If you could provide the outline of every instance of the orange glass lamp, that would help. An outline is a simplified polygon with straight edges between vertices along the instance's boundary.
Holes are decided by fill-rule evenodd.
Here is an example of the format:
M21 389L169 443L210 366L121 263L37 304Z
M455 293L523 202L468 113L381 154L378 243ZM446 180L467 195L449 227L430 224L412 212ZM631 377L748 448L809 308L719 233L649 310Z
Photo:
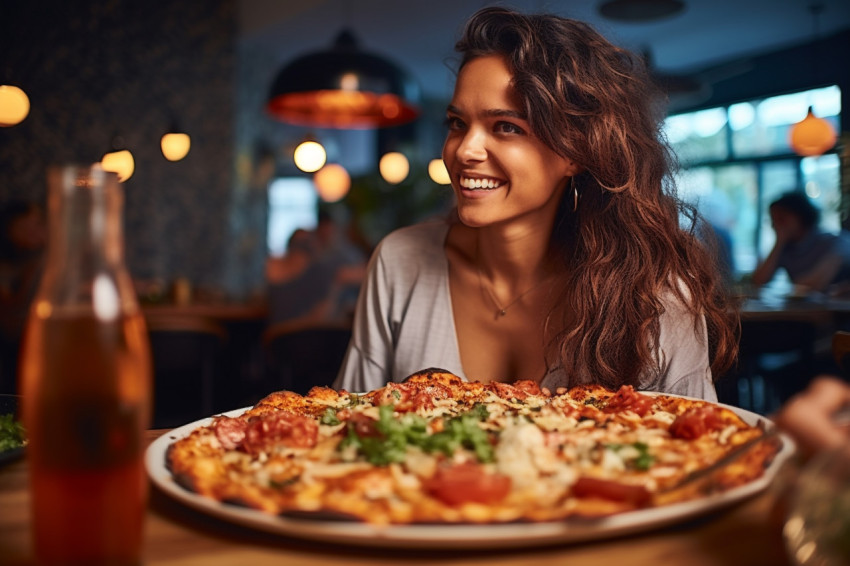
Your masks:
M345 168L338 164L332 163L326 165L316 172L313 179L314 184L321 199L325 202L329 203L339 201L347 195L351 186L351 179L349 174Z
M17 86L7 85L0 85L0 127L8 127L16 125L23 121L28 115L30 108L30 102L28 97L24 91Z
M268 98L267 111L279 120L296 125L340 129L369 129L401 125L412 121L419 116L419 90L416 82L399 67L386 59L360 50L352 33L343 29L332 48L297 58L282 69L275 78Z
M191 147L191 137L186 133L182 132L176 127L172 127L161 139L161 149L165 158L170 161L179 161L186 157Z
M831 123L825 119L816 117L813 113L813 109L810 105L806 117L791 128L789 134L789 143L791 147L798 155L807 156L813 156L820 155L832 148L837 140L837 134Z

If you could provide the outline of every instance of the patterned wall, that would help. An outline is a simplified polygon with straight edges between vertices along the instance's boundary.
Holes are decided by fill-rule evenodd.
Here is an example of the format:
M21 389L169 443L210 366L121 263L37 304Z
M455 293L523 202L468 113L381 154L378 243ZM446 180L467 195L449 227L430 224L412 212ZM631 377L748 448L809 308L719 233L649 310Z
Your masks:
M15 198L44 199L47 166L52 163L98 161L118 135L135 155L136 173L125 184L125 225L128 265L134 277L171 279L184 275L197 285L214 286L222 285L227 262L234 188L234 95L236 16L235 0L136 2L132 0L23 2L4 0L0 14L0 81L18 85L30 95L31 113L20 125L0 129L0 202ZM159 139L174 119L192 138L192 148L186 159L172 164L160 152Z

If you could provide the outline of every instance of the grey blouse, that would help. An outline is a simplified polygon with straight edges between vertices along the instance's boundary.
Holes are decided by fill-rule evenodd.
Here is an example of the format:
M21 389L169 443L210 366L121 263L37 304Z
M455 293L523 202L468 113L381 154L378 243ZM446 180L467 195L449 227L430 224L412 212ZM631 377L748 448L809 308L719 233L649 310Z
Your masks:
M430 221L396 230L383 239L372 256L367 277L359 296L351 341L334 388L355 391L367 391L381 387L390 381L400 382L412 373L433 367L445 369L465 379L458 348L449 287L448 264L444 249L449 224L444 221ZM665 312L661 317L660 352L660 373L645 376L639 388L701 398L716 402L716 395L709 366L707 337L704 318L695 332L692 318L681 303L674 299L665 301ZM557 387L574 385L560 368L552 368L540 384L554 391Z

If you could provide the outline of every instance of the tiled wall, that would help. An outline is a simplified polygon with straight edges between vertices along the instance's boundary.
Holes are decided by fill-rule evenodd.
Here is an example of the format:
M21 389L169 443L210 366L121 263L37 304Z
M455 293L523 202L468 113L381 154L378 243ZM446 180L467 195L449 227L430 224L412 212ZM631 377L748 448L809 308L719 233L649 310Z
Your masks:
M113 0L87 2L54 0L47 2L4 2L0 16L0 81L20 85L30 96L32 108L24 123L0 130L0 202L14 198L43 199L46 191L46 168L52 163L98 161L118 134L135 155L136 173L125 184L125 223L128 266L135 277L172 279L184 275L198 285L219 286L228 260L234 254L228 247L243 222L233 220L231 203L234 199L235 0L189 1L185 2ZM161 155L159 140L174 118L192 137L192 149L183 161L171 163Z

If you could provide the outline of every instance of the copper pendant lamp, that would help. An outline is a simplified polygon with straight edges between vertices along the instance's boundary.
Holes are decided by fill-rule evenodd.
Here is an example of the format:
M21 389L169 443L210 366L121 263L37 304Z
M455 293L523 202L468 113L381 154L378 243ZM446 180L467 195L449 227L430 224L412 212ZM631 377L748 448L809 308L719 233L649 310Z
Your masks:
M343 30L330 49L302 56L291 62L278 73L273 83L266 108L271 115L285 122L303 126L342 129L367 129L401 125L412 121L419 116L419 89L413 78L392 62L373 54L361 51L351 30Z

